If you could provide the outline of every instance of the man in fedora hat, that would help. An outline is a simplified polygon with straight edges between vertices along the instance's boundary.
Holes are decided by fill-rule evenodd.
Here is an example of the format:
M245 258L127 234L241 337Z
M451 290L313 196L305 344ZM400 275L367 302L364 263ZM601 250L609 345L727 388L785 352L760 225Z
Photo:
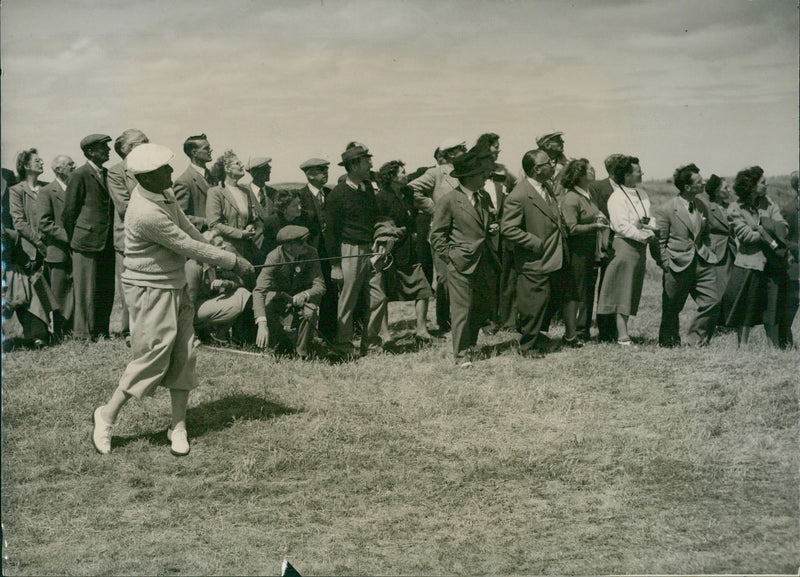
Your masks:
M109 336L109 327L114 298L115 254L113 240L113 217L114 207L107 188L107 172L103 165L109 158L111 137L103 134L92 134L81 140L80 146L88 161L72 173L66 189L62 216L64 228L67 233L72 251L74 300L73 333L76 338L85 339Z
M265 213L265 217L271 215L274 211L273 201L277 190L265 184L270 180L271 172L271 157L254 157L249 159L245 168L251 176L252 180L250 187Z
M374 191L370 183L372 163L372 156L367 147L360 143L350 142L341 156L343 160L338 164L346 169L346 178L330 192L325 205L325 244L329 257L345 257L331 263L331 279L340 286L335 344L340 353L350 355L354 353L352 342L354 317L359 296L371 306L365 308L363 315L363 324L367 329L365 336L362 332L361 353L366 352L371 340L378 336L382 320L379 315L370 314L371 309L385 314L386 307L381 305L385 297L380 286L372 282L372 269L368 255L372 250L374 226L377 219L377 205ZM384 345L388 345L388 335L383 335Z
M320 258L326 258L328 254L325 245L323 233L325 226L325 202L332 189L326 185L329 175L329 161L319 158L310 158L299 165L308 182L300 191L301 208L304 216L304 221L308 226L310 235L307 243L316 248ZM322 336L330 342L334 341L336 333L337 321L338 287L331 279L331 268L330 261L325 260L320 262L322 272L326 287L326 291L320 303L318 327Z
M260 271L253 294L253 308L258 328L256 344L263 349L268 345L279 352L295 352L300 358L307 358L314 334L319 305L325 290L325 285L316 250L307 244L310 234L306 227L288 224L277 233L277 241L279 246L268 255L265 262L267 266ZM296 327L296 337L292 338L284 327L284 321L289 313L292 318L292 326Z
M93 414L92 444L101 455L111 453L112 429L123 406L131 399L153 395L160 385L169 389L171 400L171 424L167 432L173 456L186 456L190 450L186 426L186 412L190 391L198 385L193 331L194 308L187 292L185 268L186 257L231 270L240 276L253 275L253 268L246 260L207 242L182 212L172 191L172 168L168 165L174 154L167 147L147 142L133 149L126 159L128 171L137 179L138 185L132 193L125 219L126 251L122 283L131 316L133 360L127 365L116 389L107 403L96 408Z
M497 235L498 229L488 196L482 189L493 168L493 160L474 148L455 159L451 177L458 179L459 183L456 188L443 196L436 205L430 236L432 248L447 270L453 345L455 362L465 368L471 366L480 328L493 317L495 311L496 279L501 265L492 247L492 237Z

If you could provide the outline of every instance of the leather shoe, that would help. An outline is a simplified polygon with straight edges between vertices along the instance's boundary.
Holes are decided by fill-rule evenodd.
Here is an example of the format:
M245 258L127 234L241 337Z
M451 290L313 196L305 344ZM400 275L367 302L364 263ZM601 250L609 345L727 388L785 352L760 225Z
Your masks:
M174 430L170 428L167 432L167 437L171 444L171 453L175 456L185 456L189 454L190 450L190 446L188 441L186 429L182 427Z
M96 408L93 414L93 423L92 442L95 449L98 453L106 455L111 453L111 438L113 423L108 423L102 416L102 406Z

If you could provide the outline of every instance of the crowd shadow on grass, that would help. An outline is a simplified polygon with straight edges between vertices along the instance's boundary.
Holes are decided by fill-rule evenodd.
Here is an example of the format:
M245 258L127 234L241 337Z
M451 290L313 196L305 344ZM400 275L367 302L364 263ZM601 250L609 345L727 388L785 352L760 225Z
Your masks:
M188 437L193 438L200 437L207 433L225 429L240 421L268 420L286 415L291 415L301 412L301 410L275 403L257 396L240 394L227 397L193 407L188 409L186 417ZM144 440L153 445L169 445L165 428L157 432L149 432L121 437L113 437L113 447L122 447L140 440Z
M519 342L519 338L512 338L498 343L485 345L478 350L478 356L481 358L488 358L500 355L506 351L516 349Z

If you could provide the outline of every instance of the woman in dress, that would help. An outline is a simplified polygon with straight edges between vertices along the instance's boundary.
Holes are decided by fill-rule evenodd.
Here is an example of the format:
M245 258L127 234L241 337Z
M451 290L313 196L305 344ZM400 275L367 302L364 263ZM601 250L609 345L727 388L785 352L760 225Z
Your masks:
M763 324L768 337L774 346L779 346L778 323L780 314L787 307L788 285L788 274L785 261L781 262L780 258L775 251L786 238L788 231L787 224L775 203L766 196L767 185L762 168L754 166L738 172L733 188L737 198L728 208L728 214L738 245L738 250L722 304L723 318L726 325L737 328L738 345L747 344L751 327Z
M597 231L608 227L608 222L598 207L588 190L589 184L595 180L595 171L586 158L570 161L563 171L561 183L566 192L561 198L560 207L568 234L567 241L570 255L569 270L574 283L576 300L565 303L564 314L577 318L578 337L589 341L594 297L594 289L597 276Z
M263 239L263 223L265 216L263 209L249 187L237 184L245 174L244 165L232 150L227 150L215 162L211 169L212 175L220 184L207 190L206 216L208 227L217 229L225 240L231 244L239 254L253 264L261 264L258 259ZM248 289L252 289L255 279L243 279Z
M638 158L630 156L622 156L613 165L613 181L615 188L608 201L610 225L615 234L613 243L614 255L607 268L598 300L597 314L615 314L618 333L618 344L625 346L631 345L628 329L628 318L637 314L644 280L647 247L655 237L656 225L655 220L652 216L649 198L644 191L639 191L635 186L641 182L642 173ZM658 262L657 252L654 256Z
M417 246L416 231L417 212L414 206L413 193L408 187L406 173L403 161L395 160L383 164L378 173L379 192L376 197L379 220L389 218L398 230L399 236L391 250L392 264L382 272L384 290L388 302L415 300L416 322L415 338L423 342L429 342L432 338L427 329L427 317L428 301L432 294L431 286L428 282L416 253Z

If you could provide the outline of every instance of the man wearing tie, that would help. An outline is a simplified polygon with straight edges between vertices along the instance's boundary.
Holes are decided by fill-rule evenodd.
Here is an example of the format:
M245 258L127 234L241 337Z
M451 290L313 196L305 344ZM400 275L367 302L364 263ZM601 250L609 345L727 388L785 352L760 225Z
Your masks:
M88 162L75 170L69 180L64 198L63 223L69 239L72 251L74 302L73 334L76 338L85 339L109 336L109 323L114 300L114 285L115 255L113 243L113 205L108 192L106 171L102 166L109 158L111 137L101 134L92 134L81 140L80 146Z
M305 174L307 183L299 192L304 222L309 230L308 244L316 249L320 258L325 258L329 255L326 250L323 233L325 228L325 205L326 199L331 189L326 186L329 174L329 162L320 158L311 158L300 164L300 168ZM320 262L326 289L320 304L318 327L321 334L331 343L335 339L337 322L338 288L331 278L331 268L330 261L325 260Z
M195 227L202 232L207 228L207 222L205 217L207 196L207 192L210 185L211 176L205 165L212 160L212 149L205 133L194 136L190 136L184 143L183 148L184 152L190 159L190 164L184 172L174 181L173 190L180 207Z
M656 218L663 271L662 315L659 333L659 345L663 347L675 347L681 344L679 329L679 315L685 304L687 296L691 295L697 305L697 314L689 328L688 337L691 345L704 346L708 344L716 325L721 297L719 293L715 268L717 257L711 249L707 221L707 208L694 198L703 191L704 181L697 166L690 164L676 169L672 179L680 194L668 200L659 207Z
M431 226L430 241L434 253L447 268L448 289L450 297L450 314L455 362L463 368L471 367L480 328L492 319L496 309L496 281L500 266L499 260L492 247L492 237L497 235L499 228L495 220L488 195L482 190L495 162L480 149L474 148L454 160L451 177L459 180L458 186L437 201Z
M543 323L547 321L548 309L574 298L574 290L566 266L568 260L567 233L550 183L554 168L547 154L541 150L530 150L523 156L522 167L526 177L520 180L505 201L501 223L502 237L514 245L514 257L517 274L517 300L520 333L519 352L523 357L540 358L549 347L549 340L541 334ZM574 343L576 335L576 318L565 314L565 343Z
M277 190L265 184L270 180L271 172L271 157L254 157L249 159L246 168L247 172L251 174L252 181L249 186L264 211L264 217L270 216L274 211L273 201Z

